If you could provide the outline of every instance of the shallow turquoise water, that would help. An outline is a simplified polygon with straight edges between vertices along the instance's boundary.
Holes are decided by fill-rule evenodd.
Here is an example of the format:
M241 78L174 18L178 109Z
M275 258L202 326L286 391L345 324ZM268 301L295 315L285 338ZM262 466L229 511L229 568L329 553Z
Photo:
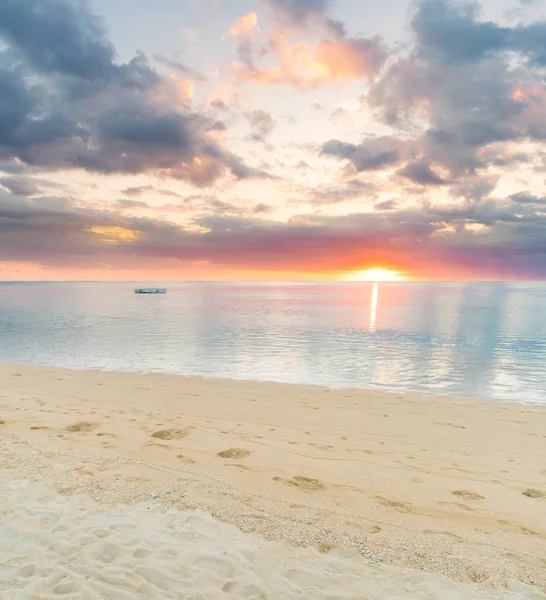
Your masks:
M546 403L546 283L431 283L255 284L169 283L166 296L134 295L134 283L0 283L0 360L74 368L166 372L194 375L364 387L377 386L395 390L410 390L444 394Z

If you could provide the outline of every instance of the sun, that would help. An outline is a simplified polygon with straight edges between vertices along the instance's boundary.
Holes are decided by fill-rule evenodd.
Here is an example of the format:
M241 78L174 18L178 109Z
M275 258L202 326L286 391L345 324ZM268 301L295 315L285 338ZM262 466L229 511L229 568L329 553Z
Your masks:
M392 270L379 267L375 267L364 270L353 272L348 275L348 279L352 281L378 282L399 281L404 281L405 277L399 272Z

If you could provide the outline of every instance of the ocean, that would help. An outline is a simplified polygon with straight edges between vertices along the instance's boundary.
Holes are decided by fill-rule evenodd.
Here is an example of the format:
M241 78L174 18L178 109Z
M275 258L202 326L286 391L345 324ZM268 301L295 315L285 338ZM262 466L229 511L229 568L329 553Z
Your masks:
M204 283L152 283L169 288L167 295L135 295L132 289L146 284L116 283L0 283L0 361L71 368L172 373L199 376L315 384L333 387L372 387L395 391L414 391L452 396L546 403L546 283L538 283Z

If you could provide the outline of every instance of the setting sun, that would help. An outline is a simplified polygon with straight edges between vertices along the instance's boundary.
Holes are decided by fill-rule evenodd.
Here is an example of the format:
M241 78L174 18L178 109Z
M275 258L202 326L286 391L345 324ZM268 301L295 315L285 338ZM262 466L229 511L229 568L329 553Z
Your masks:
M383 282L390 281L402 281L406 279L402 274L396 271L378 267L374 268L370 268L365 270L353 272L348 275L348 279L352 281Z

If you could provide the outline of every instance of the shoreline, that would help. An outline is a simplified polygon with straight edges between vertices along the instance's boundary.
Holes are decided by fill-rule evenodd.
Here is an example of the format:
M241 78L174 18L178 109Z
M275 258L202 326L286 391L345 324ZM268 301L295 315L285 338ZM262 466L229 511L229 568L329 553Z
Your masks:
M348 391L397 395L450 400L465 402L509 404L540 407L546 407L546 402L496 398L488 396L464 396L445 394L440 392L422 391L407 389L399 389L377 386L349 386L343 385L337 386L299 382L284 381L273 379L257 379L225 377L209 375L192 375L180 373L163 371L112 369L96 368L79 368L56 366L58 365L6 361L0 360L0 366L21 367L35 367L41 369L51 369L61 371L67 371L79 373L93 373L116 374L147 376L147 375L175 377L191 381L214 381L232 383L271 384L275 385L300 386L331 391Z
M221 379L152 373L72 370L0 363L0 467L34 481L45 481L67 497L82 490L101 502L135 503L153 500L178 509L200 509L245 531L298 546L313 546L326 551L338 547L355 549L368 561L402 566L483 585L502 586L511 578L546 590L546 466L543 461L546 444L546 409L544 405L458 398L374 389L321 387L298 384Z

